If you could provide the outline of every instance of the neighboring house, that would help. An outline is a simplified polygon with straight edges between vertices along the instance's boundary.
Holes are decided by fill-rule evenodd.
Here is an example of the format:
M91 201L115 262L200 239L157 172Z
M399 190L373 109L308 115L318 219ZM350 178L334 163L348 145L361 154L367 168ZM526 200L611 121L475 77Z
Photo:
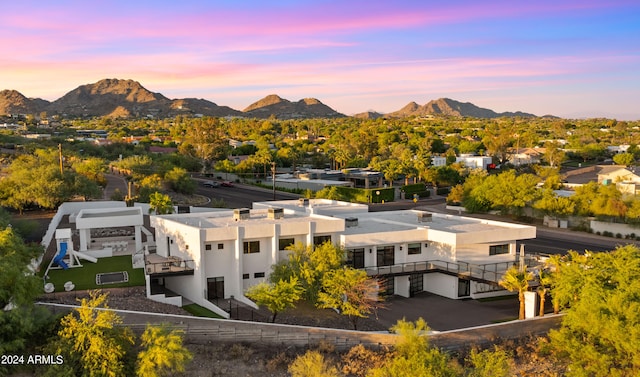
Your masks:
M621 182L629 182L640 183L640 177L635 172L624 166L614 165L610 166L599 166L597 174L598 183L605 184L609 184Z
M431 162L432 166L437 167L446 166L446 157L442 156L432 156L431 158Z
M383 289L388 293L407 297L426 290L453 299L494 295L503 272L514 263L517 254L516 241L535 238L536 227L411 210L368 213L368 206L328 200L317 199L254 203L254 210L238 209L213 212L151 216L151 226L155 228L156 250L147 256L147 293L150 298L163 300L162 294L157 295L153 292L169 291L224 316L228 315L215 304L230 298L256 306L243 295L248 287L267 279L273 265L287 257L286 247L299 242L309 245L318 245L327 242L341 245L347 252L347 260L353 267L365 269L369 275L381 278ZM194 266L181 270L179 266Z
M622 193L636 195L640 193L640 176L637 175L634 170L628 168L623 166L602 166L598 172L598 182L602 184L615 184L616 186Z
M538 164L542 161L542 157L546 150L545 148L520 148L518 149L514 148L509 151L510 152L509 161L512 165L516 166L525 165Z
M616 146L607 146L607 151L611 154L615 154L626 153L630 146L631 145L620 145Z

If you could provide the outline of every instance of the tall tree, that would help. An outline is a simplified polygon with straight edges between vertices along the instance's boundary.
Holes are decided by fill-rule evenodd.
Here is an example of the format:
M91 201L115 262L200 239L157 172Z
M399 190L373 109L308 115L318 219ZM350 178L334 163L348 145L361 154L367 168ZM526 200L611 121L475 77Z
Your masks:
M123 321L115 312L108 310L107 295L94 291L88 299L82 299L81 306L61 319L57 353L65 356L65 361L72 365L77 359L78 373L83 375L116 377L126 375L125 368L125 356L134 342L134 336L130 330L119 326Z
M249 288L245 295L249 298L255 301L257 305L266 307L272 314L271 323L275 322L277 314L291 307L294 307L297 301L301 299L304 289L300 286L296 277L292 277L288 280L279 280L278 282L269 284L264 282L253 286Z
M353 326L356 331L359 318L366 318L376 310L380 305L379 287L378 282L368 277L366 271L354 269L350 267L343 268L329 271L324 277L322 281L322 289L318 296L318 307L323 308L332 308L338 311L340 314L348 317Z
M207 117L192 120L182 136L183 142L179 148L182 153L193 155L201 160L203 171L207 169L214 160L223 158L228 148L228 142L222 125L219 118Z
M303 297L311 303L315 304L318 300L318 295L321 289L324 277L329 271L337 269L343 265L345 253L343 249L327 242L316 246L297 243L291 247L287 260L280 262L272 267L273 271L269 278L272 283L276 283L281 280L290 281L291 278L296 278L304 290Z
M565 264L557 282L556 289L566 286L565 290L576 295L562 320L561 328L550 332L551 344L561 357L566 357L570 362L567 375L603 377L607 376L636 376L640 370L640 297L640 248L634 245L627 245L610 252L594 253L582 259L580 263ZM583 277L578 280L565 273L575 265L575 271Z

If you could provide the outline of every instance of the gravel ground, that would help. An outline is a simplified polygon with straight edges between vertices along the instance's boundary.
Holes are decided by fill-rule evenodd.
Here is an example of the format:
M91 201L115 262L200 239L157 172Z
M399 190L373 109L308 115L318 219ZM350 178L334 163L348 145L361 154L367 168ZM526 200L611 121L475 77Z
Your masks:
M189 315L191 314L179 307L167 304L160 303L146 298L145 287L129 287L127 288L116 288L104 289L103 291L108 293L108 306L113 309L138 311L158 313L184 315ZM88 291L73 291L69 292L57 292L43 295L37 300L43 302L73 305L79 305L81 299L90 297Z

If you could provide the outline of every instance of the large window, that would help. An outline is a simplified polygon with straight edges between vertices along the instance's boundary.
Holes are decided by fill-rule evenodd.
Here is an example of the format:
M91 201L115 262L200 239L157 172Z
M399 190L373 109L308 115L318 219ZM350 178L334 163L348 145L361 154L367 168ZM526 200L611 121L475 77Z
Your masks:
M330 235L321 235L319 236L314 236L313 241L314 245L317 246L324 244L326 242L332 243L332 240Z
M421 245L421 243L409 243L408 246L408 255L410 255L421 254L422 250Z
M424 275L420 273L418 274L414 274L410 275L409 279L410 283L410 296L412 297L417 293L424 291Z
M352 267L357 269L364 268L365 248L358 248L356 249L352 249L347 251L347 259L346 264Z
M243 254L259 253L260 251L260 242L258 241L245 241L243 244Z
M394 259L395 247L393 245L389 246L377 247L377 267L384 266L389 266L394 264Z
M294 245L295 241L295 239L293 238L280 238L278 242L279 242L279 250L286 250L287 247L292 246Z
M489 247L489 255L508 254L509 252L509 244L503 244L501 245L493 245Z

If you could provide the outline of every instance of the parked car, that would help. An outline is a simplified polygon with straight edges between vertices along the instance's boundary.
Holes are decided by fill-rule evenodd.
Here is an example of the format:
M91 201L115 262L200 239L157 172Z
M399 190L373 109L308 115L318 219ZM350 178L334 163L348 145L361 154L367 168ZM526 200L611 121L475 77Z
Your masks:
M204 181L203 183L202 181L202 186L207 187L216 188L214 187L218 187L221 185L218 182L214 181Z
M233 182L229 181L223 181L221 184L222 187L234 187L234 186Z

